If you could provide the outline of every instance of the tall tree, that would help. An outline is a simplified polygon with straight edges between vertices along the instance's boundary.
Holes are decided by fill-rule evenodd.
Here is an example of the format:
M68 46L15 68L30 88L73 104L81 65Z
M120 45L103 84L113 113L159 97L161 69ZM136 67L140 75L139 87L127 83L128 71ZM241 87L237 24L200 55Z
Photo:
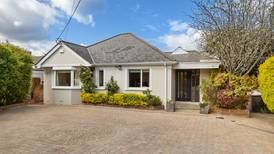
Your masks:
M271 15L273 8L273 0L198 0L194 2L197 7L197 11L193 15L194 26L201 31L202 37L202 44L205 50L219 59L226 70L235 74L240 75L248 74L267 56L273 54L273 39L271 23Z

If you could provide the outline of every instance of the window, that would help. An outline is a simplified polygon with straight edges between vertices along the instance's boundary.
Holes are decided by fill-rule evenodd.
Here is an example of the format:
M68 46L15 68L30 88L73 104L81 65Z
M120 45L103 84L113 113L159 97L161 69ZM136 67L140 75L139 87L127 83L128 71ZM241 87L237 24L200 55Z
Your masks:
M99 78L98 76L99 80L99 87L103 87L104 85L104 71L103 70L99 70Z
M69 71L56 71L56 86L71 86L71 72Z
M79 87L80 85L80 71L74 71L74 86Z
M69 87L67 88L75 87L77 87L75 88L80 87L80 72L76 70L57 70L54 72L55 76L54 74L55 78L55 81L53 85L54 85L53 88L64 87Z
M149 87L149 70L147 69L132 69L128 71L128 82L129 80L128 85L129 87L136 88Z
M140 85L141 81L141 70L129 70L129 87L141 87L141 83Z
M149 87L149 70L143 70L142 73L142 87Z

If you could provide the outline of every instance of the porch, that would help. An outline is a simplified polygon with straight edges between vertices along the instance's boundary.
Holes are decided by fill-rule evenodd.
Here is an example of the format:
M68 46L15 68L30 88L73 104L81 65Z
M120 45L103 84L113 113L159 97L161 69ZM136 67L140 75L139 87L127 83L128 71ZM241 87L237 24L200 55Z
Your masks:
M200 69L174 69L173 71L175 78L175 80L173 88L175 88L174 91L173 96L175 101L175 105L176 109L188 109L195 110L199 109L200 97Z

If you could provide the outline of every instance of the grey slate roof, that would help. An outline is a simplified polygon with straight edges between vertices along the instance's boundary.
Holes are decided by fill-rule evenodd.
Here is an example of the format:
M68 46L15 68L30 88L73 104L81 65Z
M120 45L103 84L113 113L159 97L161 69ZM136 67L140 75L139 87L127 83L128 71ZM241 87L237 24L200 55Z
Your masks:
M90 54L92 56L95 63L103 64L114 63L128 63L149 62L157 62L172 61L169 57L165 56L160 50L150 45L144 41L140 39L134 35L130 33L123 33L102 41L94 44L87 47Z
M75 52L79 55L84 59L90 63L93 64L93 61L86 47L84 46L83 46L69 42L63 41L62 39L61 43L62 42Z
M92 64L105 64L126 63L131 63L154 62L161 62L174 61L171 59L158 49L152 46L141 39L130 33L122 33L102 41L96 43L89 46L83 46L73 43L61 40L63 43L87 61Z
M103 64L132 63L155 62L176 62L174 61L181 62L198 62L201 60L210 60L215 59L197 51L186 51L184 50L183 54L173 53L182 49L181 47L177 48L174 52L161 52L158 48L154 47L131 33L123 33L112 37L96 43L88 46L84 46L69 42L65 41L60 41L75 52L80 56L91 64Z
M183 54L173 54L173 52L164 52L164 54L172 59L177 61L180 62L200 62L202 60L211 60L215 58L212 58L204 54L204 53L193 50L189 51L185 51L187 52Z

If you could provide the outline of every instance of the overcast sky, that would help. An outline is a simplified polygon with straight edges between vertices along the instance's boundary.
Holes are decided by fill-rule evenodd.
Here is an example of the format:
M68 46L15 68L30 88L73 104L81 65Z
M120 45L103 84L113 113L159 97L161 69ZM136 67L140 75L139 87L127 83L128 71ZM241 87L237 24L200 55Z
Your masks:
M68 28L63 34L62 39L84 45L88 45L120 33L127 32L131 32L164 51L174 50L176 47L180 46L185 49L190 50L197 49L198 45L197 40L201 37L198 31L190 27L191 20L189 16L194 8L192 0L114 0L82 0L79 7L72 20ZM19 45L33 52L34 55L41 55L49 50L55 43L55 41L71 14L78 0L1 0L0 7L0 40L3 41L9 40L9 42Z

